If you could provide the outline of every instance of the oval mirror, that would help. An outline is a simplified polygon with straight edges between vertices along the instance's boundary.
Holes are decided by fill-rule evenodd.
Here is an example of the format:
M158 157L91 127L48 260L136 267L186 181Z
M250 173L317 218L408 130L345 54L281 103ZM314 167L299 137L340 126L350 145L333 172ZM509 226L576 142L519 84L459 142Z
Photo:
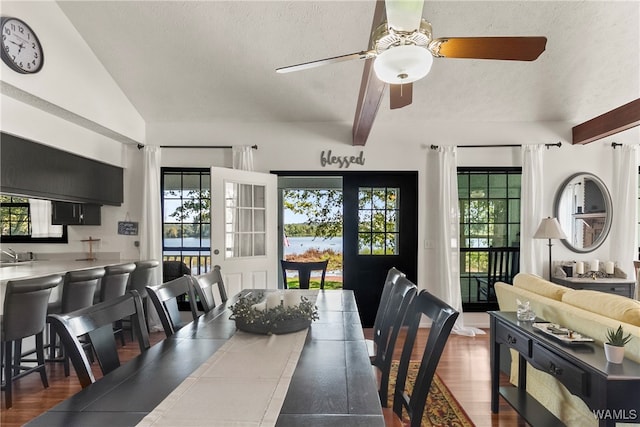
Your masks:
M584 253L593 251L601 245L608 235L612 220L612 203L610 195L604 183L595 175L588 173L578 173L569 177L557 191L554 206L554 212L567 238L562 240L563 244L574 252Z

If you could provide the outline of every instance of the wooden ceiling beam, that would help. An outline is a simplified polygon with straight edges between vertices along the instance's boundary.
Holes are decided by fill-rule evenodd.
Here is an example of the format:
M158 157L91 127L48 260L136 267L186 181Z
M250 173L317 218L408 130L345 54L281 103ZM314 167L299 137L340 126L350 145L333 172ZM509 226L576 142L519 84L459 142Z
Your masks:
M572 129L572 144L579 144L583 145L631 128L640 125L640 98L639 98L585 122L575 126Z
M356 111L352 131L352 140L354 146L361 146L365 145L369 135L384 93L385 83L379 80L376 76L373 69L373 64L374 58L365 60L363 73ZM368 47L372 47L373 39L373 31L386 17L385 5L384 0L377 0L373 18L370 38Z

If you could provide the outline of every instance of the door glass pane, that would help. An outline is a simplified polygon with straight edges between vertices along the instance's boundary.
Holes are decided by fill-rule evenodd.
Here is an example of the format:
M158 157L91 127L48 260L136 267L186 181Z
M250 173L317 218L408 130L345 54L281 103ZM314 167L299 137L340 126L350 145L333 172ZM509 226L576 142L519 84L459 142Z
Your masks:
M359 220L358 253L362 255L394 255L398 253L398 236L396 232L399 228L399 188L394 188L360 188L358 192L359 199L358 203L359 209L358 216Z
M266 234L265 186L259 185L225 182L225 188L227 209L225 211L225 231L228 235L226 241L229 246L225 252L227 258L234 257L265 256L266 252ZM230 237L233 233L234 237Z

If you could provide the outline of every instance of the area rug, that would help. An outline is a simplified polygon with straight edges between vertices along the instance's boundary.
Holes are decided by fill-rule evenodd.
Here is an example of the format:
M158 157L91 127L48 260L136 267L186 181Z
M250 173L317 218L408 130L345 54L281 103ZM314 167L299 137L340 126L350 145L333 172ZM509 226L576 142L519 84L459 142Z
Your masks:
M455 399L449 390L436 373L434 376L427 398L427 402L422 421L422 427L474 427L473 423L463 409ZM389 385L389 408L393 406L393 396L399 361L393 361L391 367ZM406 388L410 395L412 390L420 363L419 361L411 361L409 367L407 384Z

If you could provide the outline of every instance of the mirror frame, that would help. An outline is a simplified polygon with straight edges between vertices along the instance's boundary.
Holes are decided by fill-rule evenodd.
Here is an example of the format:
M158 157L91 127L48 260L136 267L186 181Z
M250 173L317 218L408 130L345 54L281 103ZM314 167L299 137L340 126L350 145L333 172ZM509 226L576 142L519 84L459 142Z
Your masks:
M561 239L561 242L570 250L577 253L588 253L593 251L602 245L607 238L610 232L613 216L613 206L611 196L608 189L602 180L593 174L586 172L578 172L568 177L557 190L554 202L554 214L557 219L558 217L561 198L568 184L577 177L583 176L595 182L602 194L604 199L606 215L605 223L602 232L594 242L593 244L585 248L579 248L572 245L568 239ZM567 235L566 230L563 230Z

